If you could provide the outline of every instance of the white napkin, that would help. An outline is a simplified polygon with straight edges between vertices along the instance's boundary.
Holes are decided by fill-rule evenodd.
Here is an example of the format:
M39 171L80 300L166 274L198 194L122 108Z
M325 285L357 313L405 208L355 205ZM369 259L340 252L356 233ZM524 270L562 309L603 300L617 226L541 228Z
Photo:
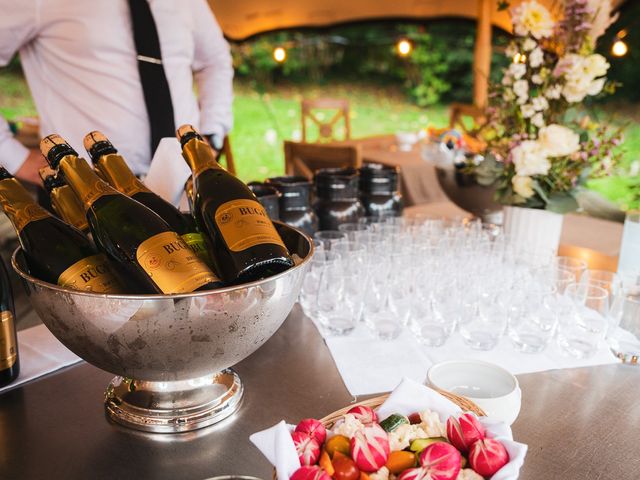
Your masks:
M496 348L488 352L475 350L465 345L459 334L454 333L443 346L430 348L420 345L417 340L406 328L397 339L390 341L379 340L373 337L364 325L360 325L347 336L336 336L326 335L321 328L320 333L325 335L325 341L347 388L352 395L365 395L391 391L404 376L420 382L426 378L426 374L431 365L448 360L462 360L466 359L483 360L499 365L514 374L519 374L566 368L619 363L618 359L612 354L608 346L603 342L594 356L586 359L576 359L565 354L552 342L546 350L539 354L526 354L515 351L508 338L504 337Z
M180 144L176 138L167 137L161 139L151 162L150 167L144 182L150 189L167 201L177 206L183 194L184 186L186 181L191 174L191 170L182 156Z
M378 417L382 420L392 413L400 413L405 415L429 409L439 414L441 421L445 421L450 416L460 413L461 409L455 404L435 391L408 378L404 378L377 411ZM290 433L294 428L282 421L273 427L251 435L250 439L254 444L276 468L278 480L287 480L301 466ZM494 480L516 480L527 452L527 445L513 441L510 427L503 423L490 418L480 418L487 431L489 436L502 442L510 455L510 462L490 478Z
M282 421L270 428L253 434L249 437L251 442L260 450L276 469L278 479L288 479L301 465L291 436L294 426L288 425Z
M40 325L18 332L18 343L20 367L20 372L18 377L13 383L0 389L0 393L19 386L27 382L70 365L77 363L82 360L57 340L45 325Z

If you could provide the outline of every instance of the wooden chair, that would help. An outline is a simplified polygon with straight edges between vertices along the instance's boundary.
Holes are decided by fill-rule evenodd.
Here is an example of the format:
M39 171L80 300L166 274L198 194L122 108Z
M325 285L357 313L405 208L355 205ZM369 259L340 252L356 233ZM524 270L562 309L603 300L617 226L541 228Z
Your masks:
M348 167L359 168L362 164L361 145L332 145L320 144L300 143L289 141L284 141L285 157L285 170L287 175L300 175L312 179L315 171L322 168L337 168Z
M229 138L227 135L224 139L223 145L220 156L219 160L218 158L219 163L221 159L224 158L226 165L226 170L232 174L236 176L236 170L232 151Z
M350 119L350 112L348 100L325 98L319 99L303 99L301 103L302 117L302 139L304 143L309 141L307 126L308 122L317 126L318 132L318 137L316 141L317 143L341 140L348 140L351 138ZM334 129L341 119L344 121L345 138L337 139L334 134ZM320 119L317 110L336 110L333 116L327 121Z
M485 111L481 108L474 105L457 103L453 103L450 107L450 117L449 128L458 130L471 136L475 136L477 132L486 122L486 118ZM465 120L470 118L473 124L469 127Z

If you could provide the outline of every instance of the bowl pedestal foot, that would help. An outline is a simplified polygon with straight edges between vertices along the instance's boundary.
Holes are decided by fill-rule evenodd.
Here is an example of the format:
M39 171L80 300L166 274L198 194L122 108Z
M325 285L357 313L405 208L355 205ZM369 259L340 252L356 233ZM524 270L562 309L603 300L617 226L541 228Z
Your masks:
M133 429L157 433L174 433L187 432L217 423L235 413L239 407L243 394L243 385L238 375L231 368L202 377L193 379L167 382L134 380L116 376L110 383L105 394L105 409L112 420L120 424Z

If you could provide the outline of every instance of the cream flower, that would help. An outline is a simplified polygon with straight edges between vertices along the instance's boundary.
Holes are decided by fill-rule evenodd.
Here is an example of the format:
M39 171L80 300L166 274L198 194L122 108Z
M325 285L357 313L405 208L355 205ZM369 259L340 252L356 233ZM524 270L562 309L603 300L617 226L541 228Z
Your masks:
M549 37L553 34L554 23L550 13L546 8L534 0L524 2L512 9L512 19L515 34L519 36L527 36L529 34L538 40Z
M539 47L536 47L529 55L529 63L532 68L537 68L543 64L544 58L544 54L543 50Z
M568 128L564 126L556 124L551 124L539 130L538 142L548 157L553 157L570 155L578 150L580 146L579 141L579 135Z
M573 103L582 101L586 95L597 95L602 89L604 85L604 80L598 77L605 75L610 65L602 55L595 54L584 57L576 54L568 54L559 61L554 71L555 76L560 76L564 75L565 82L562 93L566 100Z
M529 87L527 80L522 79L515 82L513 86L513 90L517 97L524 100L525 102L528 97Z
M533 74L531 78L532 83L539 85L543 83L544 80L541 75L537 74Z
M521 63L512 63L509 67L508 71L515 80L522 78L525 74L527 69L525 64Z
M512 177L512 183L514 191L516 194L524 198L529 198L533 196L535 192L532 187L532 179L527 176L517 176Z
M550 167L551 166L545 151L538 141L527 140L522 142L517 146L511 152L517 175L522 176L543 175L547 174Z
M536 112L536 111L533 105L529 104L525 104L520 107L520 109L522 114L524 118L530 118L534 116Z
M548 109L549 105L548 100L543 96L538 96L533 98L531 103L536 112L544 111Z
M561 85L557 84L550 87L544 92L545 97L549 99L559 99L561 95L563 90Z
M531 119L531 123L538 128L542 128L545 124L544 119L542 113L538 112Z
M510 89L506 89L503 93L502 97L506 102L510 102L516 99L514 92Z
M526 52L533 50L537 46L537 42L531 38L526 38L524 42L523 43L523 50Z

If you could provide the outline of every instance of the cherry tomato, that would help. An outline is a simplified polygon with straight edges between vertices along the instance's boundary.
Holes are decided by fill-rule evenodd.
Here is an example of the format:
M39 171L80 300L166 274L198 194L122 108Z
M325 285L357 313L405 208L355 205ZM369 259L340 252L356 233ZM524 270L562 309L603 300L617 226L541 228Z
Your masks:
M345 436L341 435L337 435L332 437L326 442L325 447L328 454L333 458L336 450L345 455L349 455L350 447L350 440Z
M360 472L354 461L348 456L343 454L339 451L335 451L332 462L334 469L333 479L338 480L359 480L360 476Z
M385 466L386 466L390 473L397 475L407 469L412 468L416 466L416 458L413 452L407 451L392 451L390 454Z

